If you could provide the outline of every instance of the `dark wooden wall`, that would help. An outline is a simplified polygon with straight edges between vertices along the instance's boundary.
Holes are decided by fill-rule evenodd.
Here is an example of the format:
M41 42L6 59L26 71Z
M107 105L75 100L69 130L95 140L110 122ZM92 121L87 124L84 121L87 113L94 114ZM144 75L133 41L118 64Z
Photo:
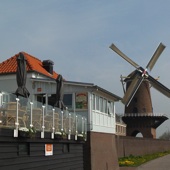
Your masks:
M32 139L26 138L16 138L12 137L13 131L11 131L7 130L6 133L2 133L0 129L0 170L83 170L83 148L84 142L81 142L72 140L68 141L69 140L61 141L57 140L36 138ZM51 156L45 156L45 144L53 144L53 155Z

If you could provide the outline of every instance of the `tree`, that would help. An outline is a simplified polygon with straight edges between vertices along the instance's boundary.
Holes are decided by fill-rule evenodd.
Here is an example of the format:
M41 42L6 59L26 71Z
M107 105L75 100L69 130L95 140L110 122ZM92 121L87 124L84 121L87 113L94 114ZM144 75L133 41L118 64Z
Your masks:
M160 139L166 140L170 140L170 132L168 131L164 132L159 138Z

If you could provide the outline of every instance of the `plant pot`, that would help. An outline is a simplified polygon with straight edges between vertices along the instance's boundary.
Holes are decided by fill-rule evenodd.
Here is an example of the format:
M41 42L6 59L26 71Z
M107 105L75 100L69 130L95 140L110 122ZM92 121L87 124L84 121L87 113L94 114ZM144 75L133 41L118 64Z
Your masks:
M29 137L29 133L24 131L19 131L19 135L17 136L22 137Z
M77 140L80 141L85 141L83 136L77 136Z
M36 137L36 133L31 133L23 131L19 131L19 135L17 136L21 137L30 138L35 138Z
M69 139L68 138L68 135L62 135L62 139L65 140Z
M54 138L57 139L61 140L62 139L62 135L58 134L54 134Z

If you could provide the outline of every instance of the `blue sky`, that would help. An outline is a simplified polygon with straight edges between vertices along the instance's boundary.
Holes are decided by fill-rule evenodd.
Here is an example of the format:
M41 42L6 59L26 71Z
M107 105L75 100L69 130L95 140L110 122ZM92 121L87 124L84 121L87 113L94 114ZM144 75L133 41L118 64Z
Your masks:
M159 44L161 42L165 44L166 48L150 74L154 77L160 76L159 81L170 88L170 81L169 77L170 67L170 19L169 21L170 12L169 8L170 4L170 0L141 0L93 0L80 1L74 0L14 0L2 0L0 7L0 63L19 52L24 51L42 60L51 59L54 63L54 70L62 75L67 80L93 83L106 89L122 97L123 93L122 86L120 82L120 75L128 75L134 68L112 51L109 47L111 43L115 43L123 52L140 65L145 67ZM153 103L154 113L164 113L170 117L170 112L169 99L153 89L151 90ZM157 129L158 136L163 132L169 130L169 119ZM117 112L123 112L123 106L120 102L117 106Z

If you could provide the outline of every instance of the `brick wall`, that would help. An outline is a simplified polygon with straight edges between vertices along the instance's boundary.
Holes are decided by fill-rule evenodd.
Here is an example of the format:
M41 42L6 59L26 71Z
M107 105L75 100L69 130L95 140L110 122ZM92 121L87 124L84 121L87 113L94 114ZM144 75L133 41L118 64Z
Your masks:
M152 153L165 151L170 150L170 141L155 139L143 138L139 138L123 136L116 136L116 144L118 157L123 157L131 155L137 156L140 155L150 154Z

